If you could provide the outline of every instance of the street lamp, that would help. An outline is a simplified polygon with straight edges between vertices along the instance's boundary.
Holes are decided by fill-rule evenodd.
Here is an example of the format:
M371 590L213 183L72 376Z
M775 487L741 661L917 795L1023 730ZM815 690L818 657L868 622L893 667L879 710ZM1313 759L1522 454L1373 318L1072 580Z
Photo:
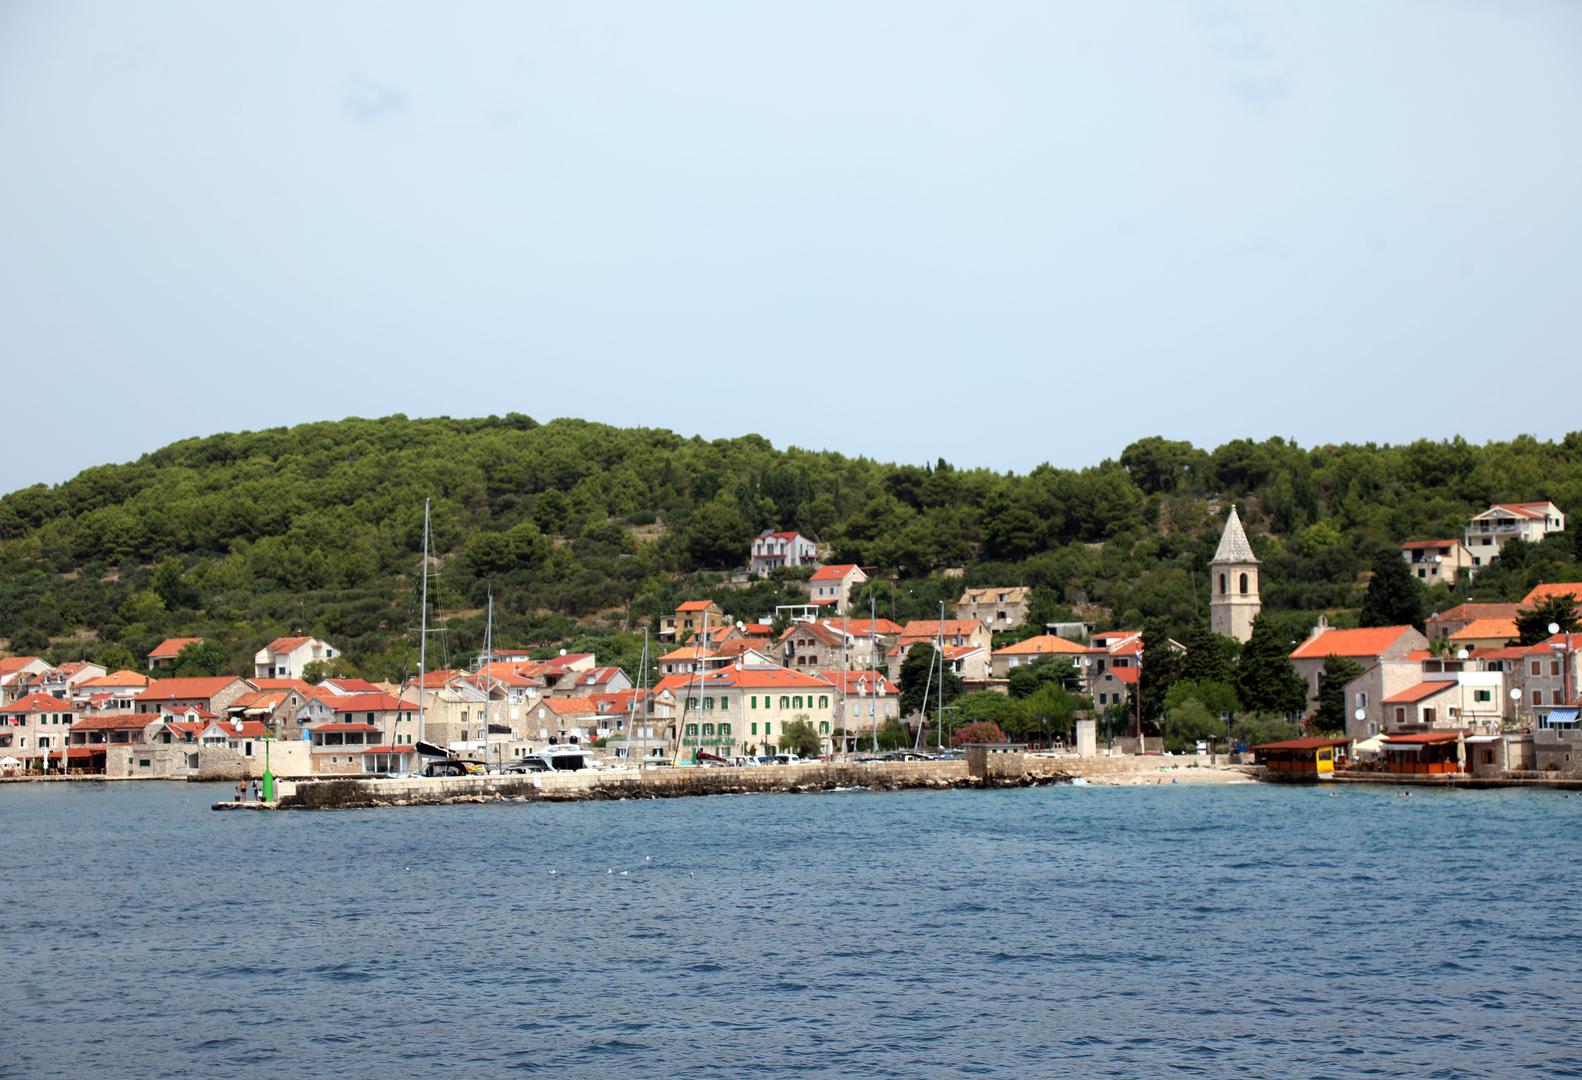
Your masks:
M1513 728L1520 729L1519 716L1519 707L1523 693L1521 689L1517 687L1512 687L1509 691L1509 697L1512 703L1512 720Z

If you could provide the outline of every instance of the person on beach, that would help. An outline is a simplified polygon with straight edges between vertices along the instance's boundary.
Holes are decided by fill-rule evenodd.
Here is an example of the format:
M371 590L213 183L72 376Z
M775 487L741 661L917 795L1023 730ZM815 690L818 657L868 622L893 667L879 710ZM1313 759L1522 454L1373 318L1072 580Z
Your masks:
M234 792L233 801L240 803L244 800L244 783L238 782Z

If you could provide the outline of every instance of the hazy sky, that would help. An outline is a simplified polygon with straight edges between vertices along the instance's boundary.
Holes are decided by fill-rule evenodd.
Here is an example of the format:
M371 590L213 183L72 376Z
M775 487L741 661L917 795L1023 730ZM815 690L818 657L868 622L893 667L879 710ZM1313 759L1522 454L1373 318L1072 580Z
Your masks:
M757 431L779 444L1004 468L1092 463L1153 432L1212 446L1235 436L1289 435L1304 443L1465 435L1477 440L1582 429L1582 5L1573 2L1033 3L828 2L425 3L0 0L0 334L6 443L0 489L62 479L92 463L127 460L182 436L348 416L525 413L667 427L708 437Z

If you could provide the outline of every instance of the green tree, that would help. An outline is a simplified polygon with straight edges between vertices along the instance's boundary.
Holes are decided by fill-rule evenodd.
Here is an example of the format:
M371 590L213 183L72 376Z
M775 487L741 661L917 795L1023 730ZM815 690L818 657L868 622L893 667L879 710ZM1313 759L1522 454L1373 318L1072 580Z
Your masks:
M1421 587L1413 577L1399 552L1385 551L1374 560L1372 576L1364 597L1359 622L1362 627L1374 627L1412 625L1421 629L1424 623L1423 595Z
M900 708L903 716L912 716L926 705L931 713L940 703L943 692L943 703L950 703L960 696L960 679L946 666L943 672L943 686L938 665L938 655L932 645L920 642L909 649L899 672Z
M182 648L170 667L169 676L182 678L214 676L220 674L227 660L226 650L216 642L205 639L187 645Z
M1151 620L1144 631L1144 643L1138 687L1141 715L1143 723L1157 727L1165 711L1165 697L1171 685L1179 679L1184 657L1171 645L1167 624L1160 620Z
M913 745L913 737L897 719L889 719L881 726L878 733L878 745L881 751L887 751L907 748Z
M1226 733L1226 725L1201 701L1195 698L1190 698L1165 712L1162 728L1166 749L1177 751L1187 748L1199 740L1209 740Z
M1551 635L1549 625L1557 625L1561 633L1576 632L1579 628L1576 598L1570 595L1556 594L1543 599L1532 608L1517 611L1516 622L1520 645L1532 645L1547 640Z
M1236 682L1238 697L1243 707L1254 713L1280 715L1290 717L1300 715L1306 707L1307 685L1290 663L1288 641L1274 620L1265 613L1255 618L1250 639L1243 647L1236 667Z
M1348 714L1345 686L1363 673L1362 667L1356 661L1330 654L1325 660L1323 669L1319 676L1317 705L1311 724L1314 733L1343 735L1347 727Z
M93 661L106 669L107 673L125 670L136 671L142 666L132 652L123 645L113 644L102 647L93 653Z
M152 585L153 590L162 600L166 609L170 610L195 608L199 602L199 591L186 580L180 560L173 557L162 561L155 570Z
M1024 734L1031 735L1035 733L1043 740L1047 741L1057 736L1070 740L1074 737L1075 722L1078 712L1092 708L1091 700L1071 692L1058 682L1050 681L1043 684L1032 694L1019 702L1021 718L1018 728Z
M803 758L815 758L821 754L821 739L806 715L799 715L785 723L776 745L781 753L793 753Z

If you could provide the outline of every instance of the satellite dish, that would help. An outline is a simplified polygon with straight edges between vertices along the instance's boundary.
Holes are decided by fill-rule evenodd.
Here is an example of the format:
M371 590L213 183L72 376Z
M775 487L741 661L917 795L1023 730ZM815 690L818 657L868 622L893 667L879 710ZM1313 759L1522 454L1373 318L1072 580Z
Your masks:
M559 652L559 656L563 657L567 655L567 649L563 648Z
M237 718L233 722L234 729L239 733L243 730L243 723L241 719Z
M1519 702L1522 697L1522 689L1514 687L1510 689L1509 694L1510 699L1514 702Z
M1457 653L1457 659L1464 661L1469 658L1469 651L1465 648L1460 648Z
M1361 722L1365 720L1367 715L1366 710L1362 708L1357 708L1353 715L1355 720Z
M1550 622L1547 627L1549 634L1554 635L1560 633L1560 627L1558 623Z

